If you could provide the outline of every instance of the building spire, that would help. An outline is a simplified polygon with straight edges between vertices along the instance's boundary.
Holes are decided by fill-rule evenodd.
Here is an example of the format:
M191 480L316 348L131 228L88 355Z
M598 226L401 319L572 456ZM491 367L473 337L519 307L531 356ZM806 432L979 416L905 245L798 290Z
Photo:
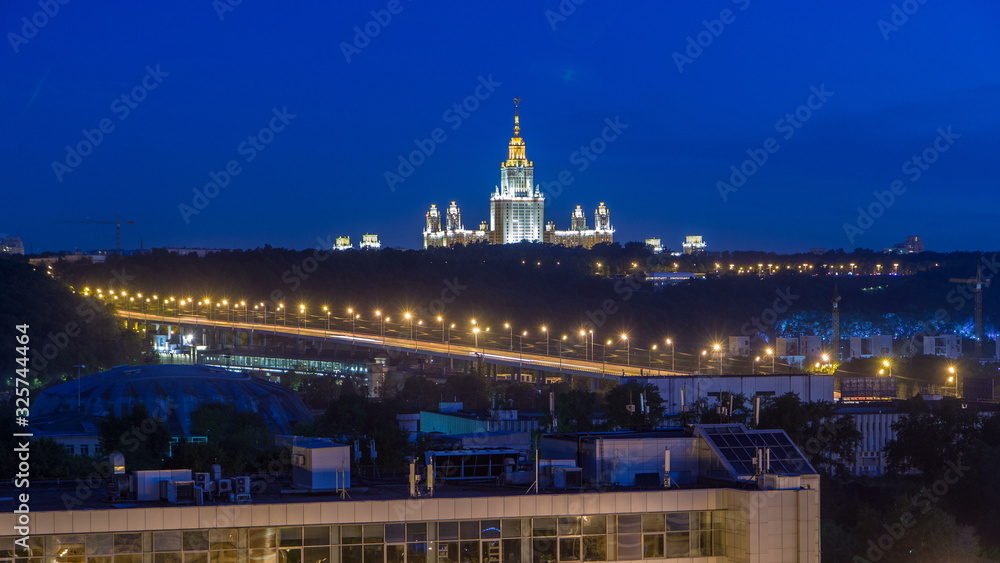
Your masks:
M513 97L514 107L514 137L516 138L520 137L519 114L519 109L520 97Z
M519 120L519 109L520 97L513 98L514 104L514 124L513 135L510 141L506 166L531 165L526 160L525 144L521 136Z

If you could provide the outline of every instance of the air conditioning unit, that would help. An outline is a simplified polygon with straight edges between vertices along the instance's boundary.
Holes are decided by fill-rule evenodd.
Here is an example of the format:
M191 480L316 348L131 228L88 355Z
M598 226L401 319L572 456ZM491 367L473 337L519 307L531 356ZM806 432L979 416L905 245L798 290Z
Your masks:
M226 478L217 481L217 493L221 496L232 492L233 488L231 479Z
M233 492L238 495L250 494L251 490L251 484L249 476L241 476L233 478Z

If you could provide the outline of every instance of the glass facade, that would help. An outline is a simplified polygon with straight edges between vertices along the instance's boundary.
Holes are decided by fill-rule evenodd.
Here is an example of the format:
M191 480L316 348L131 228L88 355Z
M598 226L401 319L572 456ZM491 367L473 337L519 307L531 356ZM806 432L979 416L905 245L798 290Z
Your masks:
M137 532L71 534L31 536L28 554L20 548L14 553L14 537L0 537L0 563L260 563L490 563L633 560L725 555L725 510L607 515L591 515L423 522L239 528Z

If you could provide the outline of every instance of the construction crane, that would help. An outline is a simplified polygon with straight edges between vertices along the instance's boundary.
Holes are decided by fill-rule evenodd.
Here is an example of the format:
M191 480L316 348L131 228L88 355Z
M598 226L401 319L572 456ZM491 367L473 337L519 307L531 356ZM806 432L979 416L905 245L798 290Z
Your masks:
M975 355L977 360L981 360L982 356L982 340L983 334L982 311L982 293L984 286L990 286L990 279L983 279L982 274L982 265L977 265L977 274L975 279L967 279L951 278L948 282L968 284L973 287L975 309L974 313L975 325Z
M835 282L832 303L832 352L831 356L835 362L839 362L841 358L840 325L840 316L839 303L841 300L841 296L839 296L837 284Z
M122 250L121 243L121 225L134 225L135 221L122 221L120 215L116 215L116 219L114 221L106 220L72 220L54 221L60 223L109 224L115 224L116 246L116 252L120 255Z

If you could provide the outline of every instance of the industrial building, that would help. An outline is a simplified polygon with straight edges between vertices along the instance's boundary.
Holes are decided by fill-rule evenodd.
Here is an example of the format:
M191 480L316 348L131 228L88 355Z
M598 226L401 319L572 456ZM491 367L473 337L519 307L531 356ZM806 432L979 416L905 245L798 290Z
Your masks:
M819 486L816 472L782 431L755 431L734 424L699 426L662 434L557 435L544 438L539 456L525 464L504 451L428 452L425 469L412 462L409 483L371 482L360 487L349 475L348 446L308 439L292 442L293 483L278 475L270 482L251 482L247 476L225 476L217 466L210 474L181 471L129 473L115 461L107 492L74 485L32 491L27 525L22 534L15 512L0 514L2 557L30 562L48 560L94 563L280 562L284 563L597 561L780 562L819 562ZM526 476L534 482L526 488L517 477ZM110 503L100 498L111 493L117 495Z

